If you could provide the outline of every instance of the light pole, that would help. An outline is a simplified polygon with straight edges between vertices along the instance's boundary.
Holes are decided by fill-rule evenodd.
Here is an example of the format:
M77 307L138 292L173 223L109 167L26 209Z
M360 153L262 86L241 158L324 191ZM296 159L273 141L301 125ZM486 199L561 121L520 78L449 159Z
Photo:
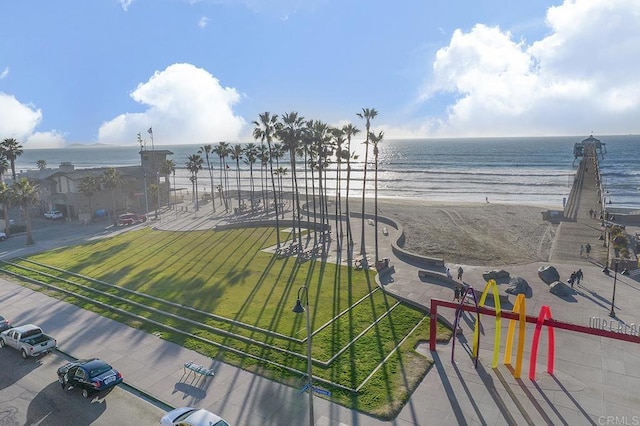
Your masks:
M307 388L309 395L309 425L314 426L313 398L312 375L312 357L311 353L312 343L312 337L310 319L309 299L308 294L308 288L305 286L299 287L296 304L293 309L293 312L297 314L304 312L306 312L307 343L307 371L308 381ZM301 295L304 295L306 300L306 310L302 303Z
M611 305L611 310L609 314L610 317L615 317L614 307L615 301L616 284L617 280L618 263L617 259L614 263L614 276L613 293Z

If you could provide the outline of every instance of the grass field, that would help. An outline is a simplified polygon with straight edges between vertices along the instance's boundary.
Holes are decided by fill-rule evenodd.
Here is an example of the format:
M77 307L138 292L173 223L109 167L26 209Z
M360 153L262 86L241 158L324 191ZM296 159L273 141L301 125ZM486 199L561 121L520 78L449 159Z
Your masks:
M359 270L313 260L297 261L295 257L279 257L262 250L276 243L274 228L253 228L223 231L166 232L145 228L106 239L38 254L17 263L32 269L19 273L44 282L57 282L55 277L37 275L46 264L76 274L72 281L82 283L59 282L55 285L73 292L79 296L65 296L65 300L151 332L212 357L297 387L304 385L306 368L306 317L292 312L301 285L308 288L313 337L313 364L314 384L331 391L331 400L387 420L393 418L431 367L433 362L413 350L417 343L429 339L429 318L378 289L373 271ZM452 332L444 326L438 325L439 339L448 339ZM105 303L120 310L105 309L89 300ZM19 270L17 266L6 265L2 268L9 272ZM116 286L107 287L96 280ZM140 317L132 317L122 313L127 312ZM155 322L148 324L143 317Z

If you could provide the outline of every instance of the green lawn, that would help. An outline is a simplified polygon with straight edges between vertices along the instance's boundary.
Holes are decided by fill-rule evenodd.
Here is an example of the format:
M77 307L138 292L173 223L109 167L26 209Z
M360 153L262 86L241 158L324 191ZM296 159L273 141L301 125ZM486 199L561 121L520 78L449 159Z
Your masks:
M67 296L66 300L148 331L160 332L164 338L246 369L295 386L303 385L302 373L306 370L306 331L305 316L292 313L300 286L308 286L313 338L314 377L318 378L317 385L332 391L331 400L385 419L394 417L433 363L413 350L416 344L429 339L429 320L420 312L397 301L377 288L372 271L352 269L318 261L297 262L295 257L280 258L261 250L276 243L275 228L252 228L223 231L166 232L146 228L85 244L34 255L28 259L196 309L197 313L169 306L113 289L108 291L179 316L170 318L134 305L113 301L107 296L89 296L89 290L73 290L122 309L191 333L190 337L102 308L84 300ZM439 324L439 338L450 338L451 331ZM98 288L97 283L86 280L83 285ZM283 366L296 368L300 373L292 372ZM215 345L225 345L229 351Z

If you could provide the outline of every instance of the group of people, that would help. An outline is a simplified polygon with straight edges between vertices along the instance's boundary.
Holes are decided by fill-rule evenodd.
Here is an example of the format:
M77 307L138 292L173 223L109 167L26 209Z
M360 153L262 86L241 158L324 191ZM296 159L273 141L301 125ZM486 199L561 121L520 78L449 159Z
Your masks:
M583 273L581 269L577 269L579 270L573 272L570 276L567 281L570 285L572 289L573 287L575 282L579 287L580 283L580 282L583 278Z
M454 288L454 301L460 301L462 296L463 296L465 291L465 287L460 284L456 284ZM464 271L462 267L463 266L459 266L457 272L457 279L462 282L463 273ZM447 268L446 273L448 278L451 279L453 278L449 268Z
M592 248L590 244L588 243L585 244L587 245L581 244L579 250L580 257L583 257L583 254L587 253L586 254L586 258L588 258L590 257L590 253Z

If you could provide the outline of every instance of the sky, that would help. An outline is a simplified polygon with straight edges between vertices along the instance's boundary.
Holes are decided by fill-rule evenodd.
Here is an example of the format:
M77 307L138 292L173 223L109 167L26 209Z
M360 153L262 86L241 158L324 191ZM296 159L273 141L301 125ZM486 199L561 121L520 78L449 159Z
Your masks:
M52 148L75 144L138 145L138 133L147 144L165 145L252 141L253 122L263 112L280 115L291 112L338 127L349 122L364 130L364 121L355 114L369 107L378 111L371 130L384 132L385 139L638 134L640 130L640 0L511 1L507 0L208 0L4 0L0 4L0 139L15 138L26 148Z

